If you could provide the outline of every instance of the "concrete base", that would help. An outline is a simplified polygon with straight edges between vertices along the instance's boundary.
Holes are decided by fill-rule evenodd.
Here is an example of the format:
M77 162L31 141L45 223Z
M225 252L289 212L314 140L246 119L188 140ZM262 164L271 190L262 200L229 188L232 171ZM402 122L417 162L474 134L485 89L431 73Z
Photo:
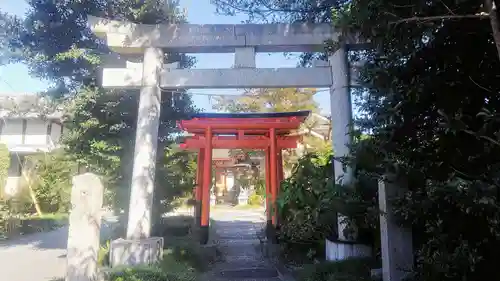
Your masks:
M372 269L370 273L371 275L371 279L374 280L382 280L383 276L382 268L378 268L380 269Z
M152 237L147 239L135 240L131 240L119 239L115 240L110 243L110 263L111 267L123 265L129 266L140 265L149 265L154 264L160 261L163 255L163 246L164 242L162 237Z
M359 257L368 257L372 256L372 250L370 246L353 242L343 241L331 241L326 238L326 260L331 261L345 260L350 258Z
M248 196L238 196L238 205L248 205Z
M208 243L209 237L209 226L200 226L199 230L200 240L200 244L205 245Z

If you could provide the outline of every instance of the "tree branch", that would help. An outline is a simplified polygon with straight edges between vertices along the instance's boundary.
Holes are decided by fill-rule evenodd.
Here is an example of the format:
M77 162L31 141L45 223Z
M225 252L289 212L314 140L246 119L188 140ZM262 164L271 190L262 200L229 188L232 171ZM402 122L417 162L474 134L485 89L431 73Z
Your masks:
M410 22L431 21L447 20L462 19L488 19L489 15L485 13L480 13L482 14L468 15L443 15L439 16L417 17L412 17L403 19L393 22L389 23L391 24L410 23Z

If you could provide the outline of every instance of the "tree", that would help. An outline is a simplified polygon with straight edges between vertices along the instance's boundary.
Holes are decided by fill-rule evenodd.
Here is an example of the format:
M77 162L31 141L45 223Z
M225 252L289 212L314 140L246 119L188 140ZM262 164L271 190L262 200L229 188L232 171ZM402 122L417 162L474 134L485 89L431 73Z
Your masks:
M217 11L223 14L230 15L237 13L248 13L250 21L299 22L333 22L346 36L349 31L361 32L362 37L371 39L379 27L390 28L400 24L404 28L411 28L421 25L438 25L444 21L471 20L480 21L489 19L489 30L497 50L497 55L500 59L500 20L497 8L499 4L498 0L490 0L476 1L472 0L458 1L441 0L415 3L395 3L391 1L372 1L366 0L346 1L342 0L300 1L270 1L248 0L214 0ZM347 15L342 21L338 21L339 15ZM304 56L306 60L311 58L311 53Z
M483 276L500 277L496 271L496 257L490 253L500 249L498 239L500 228L496 222L500 208L500 179L497 172L499 164L499 97L500 87L497 36L495 1L481 14L485 5L480 1L432 1L413 3L386 1L322 1L313 3L306 1L219 1L229 11L238 9L273 13L277 19L292 21L331 22L344 32L343 40L347 33L355 31L371 41L373 48L361 54L350 53L353 60L362 58L366 63L362 72L361 83L366 88L356 90L364 117L356 122L371 137L359 142L370 156L357 154L356 160L363 158L371 161L369 172L377 176L389 171L407 179L408 189L398 203L398 214L402 224L413 227L417 261L416 280L475 280ZM334 42L328 46L332 52L343 42Z
M102 57L108 55L110 51L102 40L93 35L87 25L87 15L99 16L111 19L126 20L138 23L152 24L170 22L186 22L175 1L149 0L145 1L125 0L104 1L100 0L85 1L73 0L66 1L34 0L28 2L30 9L23 23L16 32L10 35L9 46L22 51L21 61L29 65L33 75L55 82L56 86L45 94L57 99L62 107L66 117L64 140L66 151L80 165L103 176L108 191L113 191L106 199L119 209L128 208L128 187L130 183L134 138L137 114L138 90L111 91L98 88L97 79ZM160 164L164 146L170 139L173 133L177 132L176 125L177 120L196 110L192 104L190 97L184 94L163 93L162 104L158 160ZM167 53L165 58L166 62L179 61L183 67L189 67L195 62L192 58L182 54Z

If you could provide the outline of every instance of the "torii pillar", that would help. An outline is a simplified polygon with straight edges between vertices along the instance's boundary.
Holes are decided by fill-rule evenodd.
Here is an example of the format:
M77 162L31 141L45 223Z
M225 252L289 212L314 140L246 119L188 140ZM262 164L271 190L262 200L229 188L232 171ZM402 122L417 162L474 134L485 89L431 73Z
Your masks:
M128 219L126 230L126 239L112 241L110 247L110 260L114 263L110 266L148 264L157 262L162 257L163 237L151 237L153 196L155 179L158 133L160 122L161 100L161 90L159 86L158 73L163 67L165 57L162 48L154 47L147 47L142 49L143 55L136 55L132 56L122 49L115 50L126 54L126 58L121 57L107 58L111 64L126 66L127 76L114 75L105 77L102 82L102 87L115 88L140 89L134 152ZM134 62L125 60L132 58ZM116 86L109 87L109 83Z
M352 167L343 165L341 158L349 156L350 152L350 146L352 142L351 132L352 124L352 106L350 89L351 83L351 73L348 60L348 51L345 44L341 44L339 48L334 53L329 56L329 63L332 68L332 84L330 88L331 113L332 127L332 143L335 159L333 162L335 179L336 184L347 185L351 184L354 179ZM346 217L342 214L338 214L337 222L338 232L338 237L336 241L326 240L326 260L343 260L355 257L371 256L371 246L362 244L357 241L357 233L346 235L346 231L347 226L343 221Z
M158 70L163 66L164 54L162 50L158 48L147 48L144 53L142 82L143 80L143 85L140 91L140 96L137 121L135 147L129 210L126 237L131 240L137 240L150 237L151 227L151 219L153 200L158 134L158 130L160 122L161 91L158 86L157 75Z

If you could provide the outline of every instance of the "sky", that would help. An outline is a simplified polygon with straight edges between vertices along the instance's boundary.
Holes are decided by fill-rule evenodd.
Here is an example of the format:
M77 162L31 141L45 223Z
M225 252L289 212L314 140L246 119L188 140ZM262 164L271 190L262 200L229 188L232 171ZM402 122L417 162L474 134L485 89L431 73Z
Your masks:
M47 89L50 85L50 81L41 81L35 77L31 77L27 67L22 64L10 64L12 65L0 66L0 94L19 94L36 93ZM229 16L225 16L217 15L214 7L209 0L180 0L181 7L186 9L187 13L188 22L194 24L236 24L244 22L247 19L245 15ZM295 67L298 62L296 53L285 57L285 55L281 53L270 54L260 53L256 55L256 66L262 68ZM234 61L234 54L195 54L197 62L194 68L206 69L211 68L230 68ZM195 105L205 111L213 111L209 98L206 94L214 95L221 94L237 94L242 92L237 89L204 89L191 91L193 94L192 98ZM23 16L27 11L28 6L21 0L0 0L0 10L20 16ZM317 89L322 91L315 95L315 99L321 107L322 113L326 114L330 114L330 106L329 93L323 89ZM206 95L195 95L198 93Z

